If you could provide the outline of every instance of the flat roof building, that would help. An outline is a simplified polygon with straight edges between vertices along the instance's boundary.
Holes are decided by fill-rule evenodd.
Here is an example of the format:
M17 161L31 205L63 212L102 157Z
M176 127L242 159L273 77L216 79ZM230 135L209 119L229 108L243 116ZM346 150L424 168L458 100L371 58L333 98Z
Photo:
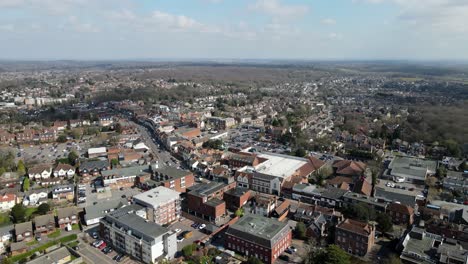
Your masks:
M147 210L148 220L152 221L158 224L162 225L170 223L179 219L181 214L180 197L180 193L171 189L161 186L160 186L146 192L136 195L133 198L134 202L146 208Z

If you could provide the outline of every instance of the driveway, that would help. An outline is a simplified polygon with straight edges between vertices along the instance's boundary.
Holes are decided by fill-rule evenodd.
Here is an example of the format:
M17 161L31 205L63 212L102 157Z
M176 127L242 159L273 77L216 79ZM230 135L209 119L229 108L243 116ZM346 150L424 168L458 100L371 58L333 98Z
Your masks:
M175 230L176 229L180 229L182 230L179 234L183 233L185 231L192 231L193 234L192 237L185 239L182 242L178 243L178 249L179 251L185 246L193 243L194 241L199 240L200 240L207 235L203 233L199 230L192 227L191 226L194 222L191 220L185 218L181 221L176 222L169 226L169 229Z

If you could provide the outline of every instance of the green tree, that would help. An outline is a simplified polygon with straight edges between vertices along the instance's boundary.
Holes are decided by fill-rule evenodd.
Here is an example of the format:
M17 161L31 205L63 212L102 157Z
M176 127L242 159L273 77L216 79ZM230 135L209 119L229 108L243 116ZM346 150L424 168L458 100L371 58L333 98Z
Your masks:
M297 238L302 239L304 239L303 240L307 238L306 233L306 225L302 222L297 222L297 223L294 230L294 234L295 234Z
M74 151L71 151L68 155L68 160L69 164L74 165L75 165L78 158L79 158L78 154Z
M243 208L239 208L235 211L235 215L238 217L242 217L244 215L244 211Z
M302 148L298 148L298 150L297 148L294 155L298 157L305 157L307 154L306 150Z
M307 264L351 264L350 256L342 249L335 245L329 245L324 249L318 249L311 248L304 258L304 263Z
M447 174L447 168L446 170L445 166L442 165L438 167L436 171L436 176L440 178L442 178L446 176Z
M21 223L25 221L26 214L26 210L24 206L21 204L17 204L12 208L11 213L11 215L15 223Z
M118 122L115 126L115 131L120 134L123 132L123 129L121 124L119 123Z
M40 215L44 215L48 213L50 210L50 205L47 203L43 203L38 207L37 211Z
M196 248L196 244L189 244L191 245L186 245L186 246L182 248L182 253L184 257L188 257L192 256L193 252Z
M376 218L376 223L377 221L378 225L377 227L383 232L387 232L392 231L393 227L392 220L391 222L391 217L387 214L383 213L379 213Z
M459 145L456 141L452 139L448 139L443 142L443 145L446 147L449 154L450 155L454 157L460 157L461 155L461 149Z
M30 187L30 179L27 177L25 177L23 181L23 186L22 184L23 191L28 191Z
M66 142L67 140L66 136L64 135L60 135L59 137L58 135L57 142L62 143Z
M4 167L0 167L0 175L1 175L6 172L5 168Z
M247 264L263 264L263 262L254 256L250 256L247 261Z
M26 174L26 168L23 160L19 160L17 164L17 170L18 174L22 176Z
M118 159L112 159L111 162L112 168L116 168L119 164L119 163Z
M81 138L83 134L83 133L82 129L72 129L71 134L73 138L77 140L81 139Z

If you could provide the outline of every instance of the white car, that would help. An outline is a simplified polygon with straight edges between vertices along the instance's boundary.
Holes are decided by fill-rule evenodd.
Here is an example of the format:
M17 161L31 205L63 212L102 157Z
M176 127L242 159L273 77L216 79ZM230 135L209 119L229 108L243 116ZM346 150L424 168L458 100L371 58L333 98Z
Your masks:
M199 227L200 231L201 230L203 229L207 227L206 226L205 224L201 224Z
M181 231L181 229L176 229L174 230L176 233L180 233Z

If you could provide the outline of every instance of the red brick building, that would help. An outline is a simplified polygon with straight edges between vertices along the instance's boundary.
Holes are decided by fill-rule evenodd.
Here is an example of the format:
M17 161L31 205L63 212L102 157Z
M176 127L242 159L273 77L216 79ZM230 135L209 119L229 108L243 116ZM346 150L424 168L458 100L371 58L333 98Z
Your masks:
M366 255L371 249L374 244L375 240L375 227L367 223L362 222L349 219L345 219L344 221L340 223L336 226L335 237L335 244L347 252L351 254L355 254L361 256Z
M290 228L286 222L281 222L275 219L264 217L263 216L247 214L234 224L229 227L225 234L225 247L229 249L240 253L246 256L253 256L259 259L264 263L274 263L275 261L291 244L292 233Z
M193 187L187 194L187 202L188 212L196 216L204 219L211 222L218 223L221 219L226 213L226 204L223 199L225 192L235 187L235 182L229 185L222 183L216 182L212 182L207 184L200 184Z
M414 209L410 206L397 203L393 203L387 206L387 213L391 218L393 222L393 223L398 224L411 225L414 221Z
M144 189L149 189L154 188L158 186L163 186L174 190L182 193L186 192L188 188L193 187L195 180L194 176L192 172L178 169L170 167L164 167L160 168L157 166L151 166L152 173L151 177L137 177L137 184Z
M226 203L226 207L231 210L236 210L241 207L245 205L247 203L251 196L251 191L246 188L239 187L231 189L224 193L224 198L223 198Z

